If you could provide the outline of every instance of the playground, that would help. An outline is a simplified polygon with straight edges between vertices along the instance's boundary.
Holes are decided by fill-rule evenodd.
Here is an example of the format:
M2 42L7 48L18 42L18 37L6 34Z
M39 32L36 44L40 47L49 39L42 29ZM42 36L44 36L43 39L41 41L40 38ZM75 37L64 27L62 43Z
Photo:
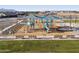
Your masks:
M22 36L27 35L33 35L38 36L36 35L41 36L48 36L56 34L54 33L58 33L62 34L62 35L64 34L59 32L62 32L57 30L59 29L57 28L64 27L62 18L61 18L54 16L41 16L32 15L28 16L23 20L24 21L20 23L19 22L20 26L19 25L16 27L21 29L17 29L19 30L13 35L24 35Z
M23 18L19 19L17 19L17 22L13 24L12 25L5 28L0 32L1 34L0 35L3 36L1 35L6 36L10 36L8 35L12 36L10 35L15 36L35 36L33 37L38 36L61 36L66 35L64 36L73 35L77 35L76 28L73 26L75 26L74 23L72 27L72 24L68 23L67 24L65 23L64 22L62 18L62 17L47 15L49 16L40 16L34 15L30 15Z

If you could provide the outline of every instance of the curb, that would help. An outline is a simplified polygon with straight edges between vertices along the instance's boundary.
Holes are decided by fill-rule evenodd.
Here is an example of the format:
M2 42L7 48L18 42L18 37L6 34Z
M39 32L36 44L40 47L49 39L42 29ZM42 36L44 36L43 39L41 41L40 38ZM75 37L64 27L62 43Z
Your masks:
M27 39L31 40L34 39L32 40L36 39L43 40L41 39L47 40L51 40L49 39L54 40L56 39L57 40L70 39L79 39L79 35L66 35L68 36L64 35L63 36L61 35L56 35L54 36L0 36L0 39Z

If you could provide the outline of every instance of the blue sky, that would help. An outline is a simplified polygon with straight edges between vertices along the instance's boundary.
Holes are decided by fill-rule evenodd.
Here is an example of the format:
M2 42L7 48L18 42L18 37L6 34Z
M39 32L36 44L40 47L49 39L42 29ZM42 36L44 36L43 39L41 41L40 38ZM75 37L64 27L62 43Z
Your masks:
M48 10L46 11L53 10L75 10L79 11L79 5L0 5L0 8L11 9L13 9L21 11L41 11L44 10L42 11Z

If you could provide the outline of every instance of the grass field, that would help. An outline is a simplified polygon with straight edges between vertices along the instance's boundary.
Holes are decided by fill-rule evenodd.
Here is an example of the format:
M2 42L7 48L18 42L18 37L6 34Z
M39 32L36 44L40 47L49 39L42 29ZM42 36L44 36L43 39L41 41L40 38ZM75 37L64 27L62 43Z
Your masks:
M13 52L30 52L28 53L33 52L37 52L35 53L40 52L79 52L79 41L77 40L33 40L35 41L29 40L19 40L15 41L17 40L11 41L12 40L8 41L0 41L0 52L8 52L6 53Z
M64 22L68 23L72 22L70 23L79 23L79 20L64 20Z

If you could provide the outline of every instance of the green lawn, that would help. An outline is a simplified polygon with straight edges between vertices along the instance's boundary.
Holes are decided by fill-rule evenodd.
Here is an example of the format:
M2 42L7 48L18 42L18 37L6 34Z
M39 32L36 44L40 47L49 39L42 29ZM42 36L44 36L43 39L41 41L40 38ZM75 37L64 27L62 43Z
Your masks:
M42 40L44 41L40 40L33 40L35 41L29 40L15 40L11 41L12 40L8 41L0 41L0 52L79 52L79 41L77 40Z
M64 22L69 23L70 22L75 23L79 23L79 20L64 20Z

